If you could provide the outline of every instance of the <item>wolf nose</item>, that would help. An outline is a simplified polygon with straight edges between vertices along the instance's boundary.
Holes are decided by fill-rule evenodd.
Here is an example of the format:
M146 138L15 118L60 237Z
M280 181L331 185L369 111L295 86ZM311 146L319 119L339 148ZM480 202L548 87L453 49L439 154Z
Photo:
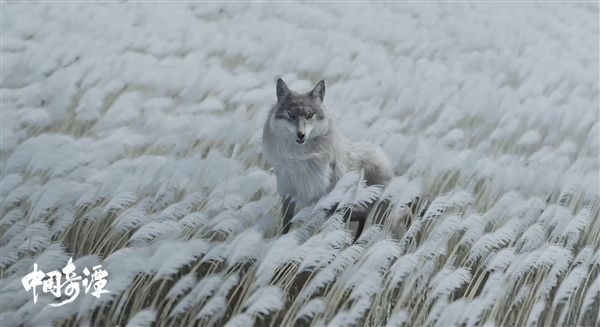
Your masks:
M297 135L299 139L303 139L305 137L305 133L301 132L297 132Z

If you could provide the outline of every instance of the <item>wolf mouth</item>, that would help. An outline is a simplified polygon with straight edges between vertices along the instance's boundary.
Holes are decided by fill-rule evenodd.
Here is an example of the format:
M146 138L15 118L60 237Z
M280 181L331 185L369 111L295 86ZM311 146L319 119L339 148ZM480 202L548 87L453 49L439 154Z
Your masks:
M296 142L300 144L303 144L307 141L303 140L296 140Z

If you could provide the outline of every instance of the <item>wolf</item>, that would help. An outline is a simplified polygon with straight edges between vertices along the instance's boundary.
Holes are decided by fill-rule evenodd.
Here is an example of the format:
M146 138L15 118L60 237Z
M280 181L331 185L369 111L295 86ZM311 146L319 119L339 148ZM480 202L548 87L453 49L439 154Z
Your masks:
M354 143L344 137L337 131L333 116L324 106L325 86L324 80L320 80L312 90L306 93L301 93L290 90L281 78L276 83L276 93L277 101L270 110L263 127L262 150L276 177L277 189L283 203L282 209L284 233L289 231L290 221L293 216L296 203L302 206L309 206L314 204L322 197L330 192L343 174L350 170L362 170L367 185L386 185L395 175L390 161L381 148L374 144L364 142ZM361 234L366 216L359 224L356 239Z

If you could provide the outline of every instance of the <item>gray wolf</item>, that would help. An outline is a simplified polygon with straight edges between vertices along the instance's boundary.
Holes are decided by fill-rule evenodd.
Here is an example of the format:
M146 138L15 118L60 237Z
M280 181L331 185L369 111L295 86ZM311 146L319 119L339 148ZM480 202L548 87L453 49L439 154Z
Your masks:
M319 81L313 89L306 93L300 93L290 90L282 79L278 79L276 87L277 103L270 109L263 128L262 148L267 161L273 168L277 183L277 190L283 201L284 233L288 232L296 203L302 206L310 206L332 190L339 178L349 170L362 170L367 185L386 185L394 176L393 168L388 158L379 146L367 142L354 143L344 137L337 131L333 117L323 104L325 93L325 81Z

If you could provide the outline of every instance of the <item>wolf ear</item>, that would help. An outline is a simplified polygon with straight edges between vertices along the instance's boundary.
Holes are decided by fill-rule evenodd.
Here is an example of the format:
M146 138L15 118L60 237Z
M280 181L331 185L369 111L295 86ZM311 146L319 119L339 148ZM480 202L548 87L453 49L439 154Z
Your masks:
M325 91L325 84L324 80L320 80L314 88L309 92L309 96L312 97L318 97L321 101L321 103L324 99Z
M278 102L281 102L290 92L287 86L284 81L280 78L279 78L277 82L276 89L276 93Z

